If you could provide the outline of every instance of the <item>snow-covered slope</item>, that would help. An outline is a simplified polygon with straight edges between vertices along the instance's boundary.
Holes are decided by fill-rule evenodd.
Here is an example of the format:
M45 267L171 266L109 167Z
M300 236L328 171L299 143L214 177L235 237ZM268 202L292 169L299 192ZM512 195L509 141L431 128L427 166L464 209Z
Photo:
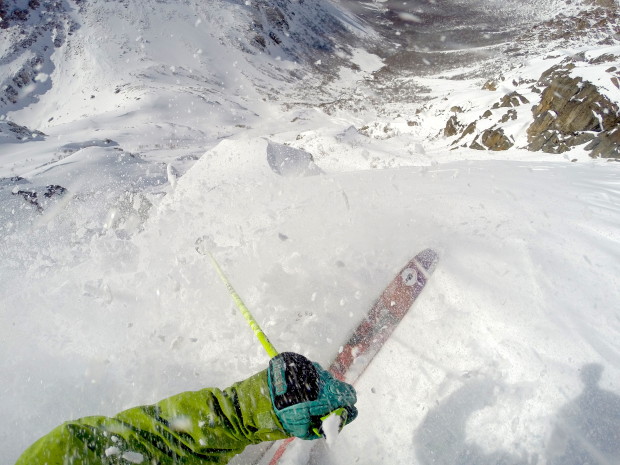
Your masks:
M326 365L396 271L421 248L434 247L441 261L425 292L358 384L360 418L345 429L331 450L319 443L310 463L526 464L615 464L620 456L620 313L620 166L591 158L580 146L562 155L524 150L537 94L531 87L545 70L583 51L588 58L618 54L611 34L547 44L539 57L533 44L521 42L514 69L506 68L496 90L484 89L486 68L436 69L436 73L391 75L389 61L361 47L377 37L367 23L347 14L346 2L227 1L203 2L42 2L23 20L13 18L3 37L33 37L32 48L1 43L0 80L13 80L15 66L41 56L41 66L13 103L3 102L0 129L0 412L0 455L10 464L29 443L69 417L111 413L185 390L227 385L266 367L267 359L207 261L193 249L196 239L206 237L235 286L279 350L296 350ZM462 124L477 120L486 109L517 89L530 100L506 128L518 143L503 153L463 147L442 133L449 118L456 114ZM576 60L578 71L593 80L605 75L604 90L618 100L607 71ZM236 463L256 463L263 450L249 449ZM411 27L425 14L411 9L402 19ZM303 448L297 445L288 463L306 463ZM484 47L485 67L501 46ZM454 41L443 54L459 54ZM547 17L543 10L519 18ZM372 2L373 12L391 2ZM498 120L509 108L495 109Z
M372 35L351 17L325 0L308 4L282 1L231 2L222 0L206 3L197 1L185 2L147 0L137 5L126 2L74 2L67 0L56 4L38 1L25 21L13 21L3 33L6 38L0 59L0 82L6 95L0 100L0 107L8 118L15 123L45 132L52 139L44 146L49 153L66 143L83 143L93 137L113 139L126 149L156 159L172 160L176 154L197 156L219 139L240 132L257 121L277 117L278 108L269 100L290 92L304 79L306 86L318 86L322 80L310 72L319 61L337 72L340 66L351 67L351 43ZM3 164L3 169L22 175L32 166L24 163ZM15 147L5 146L2 151L11 152Z
M423 463L503 463L489 457L545 457L558 410L584 392L578 372L590 362L605 367L599 388L617 391L619 361L617 300L620 170L608 166L521 162L453 163L438 167L335 172L307 177L281 177L270 168L266 141L222 142L198 162L155 209L139 235L104 234L66 244L65 224L76 218L75 209L66 205L48 223L32 231L38 239L27 252L13 243L3 250L3 343L11 356L3 359L3 372L12 374L4 385L4 397L13 401L3 406L6 429L2 441L13 456L26 444L65 418L97 413L111 413L134 404L150 402L174 392L213 384L222 386L262 368L267 359L204 258L193 250L197 238L207 236L218 246L213 250L279 350L296 350L326 364L396 270L417 250L431 245L441 252L441 263L423 297L358 384L361 414L332 451L322 451L318 463L382 462ZM613 430L619 418L593 404L583 415L602 418L592 444L614 451ZM248 151L257 155L251 165L235 169ZM468 449L477 460L454 462Z

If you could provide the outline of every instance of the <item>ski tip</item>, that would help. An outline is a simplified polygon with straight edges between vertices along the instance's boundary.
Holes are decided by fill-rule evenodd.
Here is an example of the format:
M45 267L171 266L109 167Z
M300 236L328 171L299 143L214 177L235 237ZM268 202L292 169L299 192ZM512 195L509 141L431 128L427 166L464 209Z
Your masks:
M439 257L438 253L434 249L428 248L415 255L415 259L429 274L433 272L437 264Z

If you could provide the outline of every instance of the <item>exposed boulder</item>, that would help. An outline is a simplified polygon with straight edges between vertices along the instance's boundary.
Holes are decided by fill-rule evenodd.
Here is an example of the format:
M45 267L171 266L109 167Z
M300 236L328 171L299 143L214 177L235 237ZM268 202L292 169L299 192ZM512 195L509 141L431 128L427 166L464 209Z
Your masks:
M514 145L514 141L507 136L502 128L493 127L485 130L473 140L469 147L473 149L482 150L500 151L507 150Z
M445 137L451 137L457 135L463 127L459 122L455 114L449 118L443 131Z
M489 150L496 151L502 151L511 148L515 143L505 134L503 129L499 128L492 128L484 131L483 132L480 137L480 140L483 146Z
M602 44L615 40L614 36L618 33L616 27L620 18L618 8L615 0L585 0L593 6L593 8L587 8L575 15L560 13L553 18L538 25L534 25L523 38L524 42L536 40L541 43L553 41L573 41L578 38L592 38Z

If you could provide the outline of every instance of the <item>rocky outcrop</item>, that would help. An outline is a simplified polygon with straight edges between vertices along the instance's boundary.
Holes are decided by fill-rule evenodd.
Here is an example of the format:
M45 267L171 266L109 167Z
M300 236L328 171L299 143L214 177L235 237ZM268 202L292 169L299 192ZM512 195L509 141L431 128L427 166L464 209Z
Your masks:
M445 137L453 138L452 147L467 147L479 150L503 151L514 146L516 139L520 148L555 154L567 152L578 146L589 152L593 157L620 158L620 57L608 52L614 48L602 48L568 57L548 69L536 80L519 78L506 85L516 89L505 94L487 107L476 107L479 116L473 116L471 111L465 112L454 105L442 133ZM488 80L483 88L495 93L504 77ZM530 107L530 100L537 100L534 106Z
M554 41L564 41L569 42L579 38L591 40L592 39L600 44L612 44L617 33L617 25L620 20L620 14L615 0L585 0L593 7L584 10L575 15L560 13L552 19L544 22L539 25L534 25L531 30L521 38L520 42L530 42L535 40L542 44Z
M23 94L34 97L50 89L46 78L37 80L37 76L50 76L54 68L51 57L55 48L61 47L69 36L79 27L67 12L68 4L57 0L44 2L35 0L16 2L0 0L0 35L7 45L3 49L0 58L0 108L17 104Z
M517 118L516 107L529 103L529 100L518 92L514 91L503 96L473 122L466 124L461 122L456 114L452 115L447 122L442 134L447 137L460 136L451 143L455 147L467 147L478 150L504 151L514 146L514 137L506 133L502 125ZM461 113L462 111L453 113Z
M340 13L329 2L314 0L310 1L302 0L293 1L287 0L250 0L245 2L252 13L252 21L249 33L249 41L253 48L265 53L275 54L283 59L289 59L313 65L318 61L322 61L324 66L328 67L330 61L339 59L334 52L344 44L360 46L360 37L352 33L343 22Z
M15 195L20 196L38 212L42 213L47 205L47 200L51 199L52 197L64 195L67 191L67 189L59 185L48 185L43 192L39 192L35 189L29 189L17 186L12 190L12 194ZM21 180L24 178L14 178L16 182Z
M29 60L10 78L9 82L5 85L3 90L0 94L0 104L14 104L18 102L20 94L26 87L35 82L36 77L39 73L36 69L40 67L43 60L40 56L35 56Z
M618 149L613 143L618 140L617 132L620 125L620 108L605 95L601 88L573 73L577 63L586 60L584 56L577 56L567 62L551 68L542 75L537 84L542 90L540 103L532 108L534 120L527 130L528 142L528 149L534 151L541 150L548 153L560 153L565 152L576 146L588 143L585 150L595 150L591 155L599 157L617 157ZM585 62L592 65L618 61L617 57L601 55ZM615 85L620 75L616 67L611 65L606 71L609 82Z
M283 12L278 6L270 4L264 1L259 1L254 4L258 14L252 24L255 34L253 38L252 44L262 50L266 48L268 40L279 46L282 42L281 36L287 34L290 27Z
M0 142L23 142L35 140L43 140L46 136L45 134L39 131L30 129L26 127L18 125L10 121L5 120L0 122Z

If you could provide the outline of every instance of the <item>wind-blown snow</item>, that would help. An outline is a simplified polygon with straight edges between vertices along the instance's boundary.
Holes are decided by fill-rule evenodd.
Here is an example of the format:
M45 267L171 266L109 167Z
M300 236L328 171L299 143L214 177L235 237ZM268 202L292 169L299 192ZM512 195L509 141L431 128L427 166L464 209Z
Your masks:
M232 283L278 350L295 350L326 366L394 274L418 251L431 246L440 253L440 263L419 300L357 383L359 418L342 430L334 447L295 445L287 463L341 463L494 464L505 463L582 465L586 453L604 465L620 458L620 166L579 155L579 162L513 149L503 154L442 148L435 131L443 113L427 107L418 115L403 103L401 116L392 118L378 111L325 113L318 106L286 108L262 99L254 81L262 76L237 50L217 45L190 56L191 42L210 21L206 17L184 32L189 42L173 63L161 31L153 26L126 38L129 66L151 76L137 87L123 81L132 70L115 75L128 102L94 99L72 96L54 87L30 107L9 114L18 124L32 124L52 110L60 121L33 126L49 134L47 140L0 145L0 293L2 300L0 315L0 455L11 464L30 443L65 420L95 414L111 415L130 406L154 402L181 391L228 385L265 368L268 359L207 260L195 250L196 239L206 237ZM194 86L215 66L229 51L239 64L228 69L227 84L206 99ZM370 54L360 51L351 54L360 71L345 67L337 88L355 87L382 64ZM103 50L86 76L96 81L119 64L103 62ZM451 94L461 104L481 97L470 81ZM197 78L189 69L190 60L216 63ZM236 463L256 463L263 449L251 447ZM70 74L73 65L65 63L49 75L52 82ZM422 80L441 94L456 81ZM66 187L68 194L44 197L48 184ZM21 192L36 192L43 212L39 211ZM185 23L168 3L176 31ZM275 62L256 56L267 68ZM80 67L87 54L74 56ZM123 24L131 17L109 17ZM297 68L290 62L277 72Z

